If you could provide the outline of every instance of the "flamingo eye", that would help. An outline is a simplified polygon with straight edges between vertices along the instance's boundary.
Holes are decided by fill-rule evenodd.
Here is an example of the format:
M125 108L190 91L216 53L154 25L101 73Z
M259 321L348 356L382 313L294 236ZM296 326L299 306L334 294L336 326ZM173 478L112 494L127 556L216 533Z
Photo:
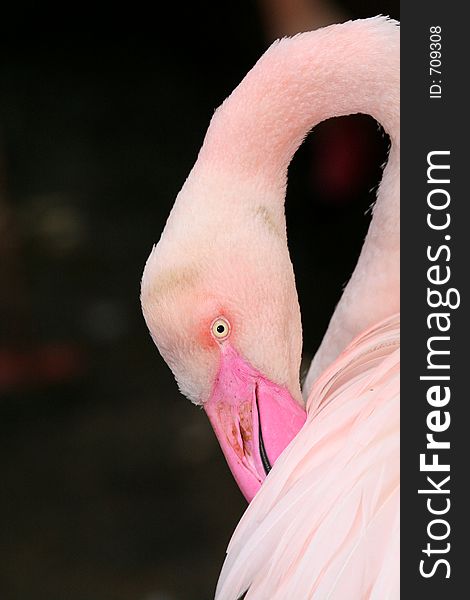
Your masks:
M216 339L220 340L224 340L229 336L230 332L230 326L229 322L225 319L219 316L212 324L211 329L212 334Z

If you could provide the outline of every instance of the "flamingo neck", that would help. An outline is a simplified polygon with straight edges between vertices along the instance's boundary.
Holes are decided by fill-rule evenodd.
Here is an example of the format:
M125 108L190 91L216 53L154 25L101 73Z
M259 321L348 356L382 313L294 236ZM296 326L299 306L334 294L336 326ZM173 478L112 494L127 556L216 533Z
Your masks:
M399 92L398 27L382 17L336 25L275 42L216 112L207 133L198 161L200 165L216 166L227 175L233 174L237 178L262 180L266 186L283 191L286 184L288 166L294 154L309 131L318 123L331 117L360 113L370 114L384 127L394 144L399 143L399 121L398 98ZM284 194L277 199L284 202Z
M324 339L313 361L306 385L307 392L315 378L332 362L351 340L363 330L398 310L399 160L399 31L395 22L380 17L328 27L319 31L305 33L273 44L230 96L215 113L197 161L199 175L206 173L208 180L217 174L226 186L233 186L241 191L239 202L253 202L253 197L245 199L242 191L254 184L277 210L273 211L281 221L280 226L285 227L283 208L288 166L295 152L309 131L318 123L330 117L359 113L371 114L383 127L391 138L391 149L378 194L371 224L356 268L335 311Z

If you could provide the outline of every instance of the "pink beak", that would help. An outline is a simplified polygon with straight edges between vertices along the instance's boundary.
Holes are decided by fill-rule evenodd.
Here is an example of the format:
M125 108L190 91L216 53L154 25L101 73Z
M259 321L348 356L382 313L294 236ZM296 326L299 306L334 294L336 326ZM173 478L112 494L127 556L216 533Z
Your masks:
M222 346L221 363L211 397L204 407L212 425L228 464L237 483L248 501L254 497L278 457L302 427L306 419L306 413L292 397L287 390L273 383L252 367L227 343Z

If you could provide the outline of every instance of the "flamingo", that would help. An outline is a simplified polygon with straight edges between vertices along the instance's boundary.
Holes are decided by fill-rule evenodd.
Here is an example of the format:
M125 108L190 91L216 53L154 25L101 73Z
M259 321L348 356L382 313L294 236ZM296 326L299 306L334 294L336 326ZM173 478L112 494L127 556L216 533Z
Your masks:
M141 289L143 313L153 339L174 374L181 392L206 411L233 475L250 503L230 542L216 591L217 600L256 599L385 599L398 597L399 471L399 24L382 16L340 24L286 38L273 44L214 114L196 162L176 200L158 244L152 250L144 270ZM288 164L308 131L325 118L361 112L372 115L390 136L391 146L368 232L355 269L332 316L326 334L312 362L302 394L299 379L302 338L300 312L287 242L284 204Z

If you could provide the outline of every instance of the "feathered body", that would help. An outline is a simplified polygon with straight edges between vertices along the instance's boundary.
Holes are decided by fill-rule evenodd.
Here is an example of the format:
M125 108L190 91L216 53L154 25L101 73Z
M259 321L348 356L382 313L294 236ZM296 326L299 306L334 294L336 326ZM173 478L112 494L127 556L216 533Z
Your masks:
M399 596L399 319L397 315L379 324L358 337L316 382L308 399L306 424L275 464L259 492L247 509L232 538L218 585L216 600L236 600L247 590L246 600L328 599L335 600L396 600Z
M178 195L162 236L147 261L142 282L142 310L153 338L186 396L206 410L235 479L249 501L254 497L231 542L218 587L217 600L236 600L243 593L255 600L389 599L398 597L398 442L399 178L399 30L396 23L381 17L328 27L274 43L214 115L194 167ZM373 211L373 218L358 261L311 366L303 392L307 400L305 413L299 380L302 335L300 313L287 241L284 205L288 163L310 129L326 118L360 112L372 115L390 136L391 148Z

